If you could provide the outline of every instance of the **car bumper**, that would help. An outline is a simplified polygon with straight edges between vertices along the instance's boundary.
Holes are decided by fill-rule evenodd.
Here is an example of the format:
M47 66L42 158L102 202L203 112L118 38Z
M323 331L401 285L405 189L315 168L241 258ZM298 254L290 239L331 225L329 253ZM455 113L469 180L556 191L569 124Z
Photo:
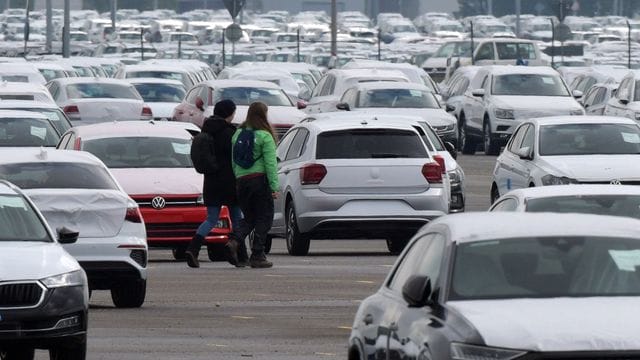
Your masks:
M188 244L196 233L196 231L200 225L207 217L207 211L205 206L191 206L169 207L159 210L149 207L141 207L140 208L145 223L147 235L147 240L150 247L173 247ZM228 239L228 235L231 231L231 222L227 208L223 206L220 213L218 225L212 230L206 238L206 243L226 243Z
M48 289L43 304L34 309L4 309L0 311L1 316L0 325L0 348L14 346L26 346L38 348L48 348L52 346L57 346L66 342L84 341L86 335L88 319L88 296L84 286L73 286L52 289Z

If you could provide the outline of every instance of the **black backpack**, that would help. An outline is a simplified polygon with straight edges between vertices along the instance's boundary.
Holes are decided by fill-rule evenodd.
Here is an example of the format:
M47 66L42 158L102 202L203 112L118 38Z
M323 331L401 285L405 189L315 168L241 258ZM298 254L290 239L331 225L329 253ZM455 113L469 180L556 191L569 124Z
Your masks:
M212 174L218 172L218 166L215 154L214 141L213 137L207 133L201 132L193 138L190 151L190 154L192 162L196 171L201 174Z
M235 143L233 147L233 161L239 166L245 169L249 169L254 165L256 161L262 157L262 154L256 159L254 159L254 153L255 135L254 131L249 129L243 128L237 138Z

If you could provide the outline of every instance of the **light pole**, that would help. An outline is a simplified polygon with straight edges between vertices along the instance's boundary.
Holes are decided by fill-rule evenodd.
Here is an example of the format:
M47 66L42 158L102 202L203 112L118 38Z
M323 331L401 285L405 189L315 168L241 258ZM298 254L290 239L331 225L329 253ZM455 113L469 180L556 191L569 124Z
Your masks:
M63 38L63 58L70 58L70 0L64 0L64 15Z
M331 3L331 55L333 56L337 56L337 0L332 0Z
M52 0L46 0L46 52L51 54L52 50L53 25L52 20Z

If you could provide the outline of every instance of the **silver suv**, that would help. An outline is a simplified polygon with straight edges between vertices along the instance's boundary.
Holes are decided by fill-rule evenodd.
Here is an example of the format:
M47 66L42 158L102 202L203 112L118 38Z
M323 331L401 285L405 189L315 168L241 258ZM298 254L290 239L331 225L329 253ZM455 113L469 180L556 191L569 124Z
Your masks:
M277 150L279 161L278 175L281 187L281 194L275 204L275 215L271 234L285 236L288 252L293 255L305 255L309 252L310 239L363 238L385 238L391 253L399 253L410 238L418 229L431 220L448 212L449 206L450 187L443 157L429 153L418 132L412 125L367 115L346 117L333 114L325 114L309 118L294 126L282 139Z

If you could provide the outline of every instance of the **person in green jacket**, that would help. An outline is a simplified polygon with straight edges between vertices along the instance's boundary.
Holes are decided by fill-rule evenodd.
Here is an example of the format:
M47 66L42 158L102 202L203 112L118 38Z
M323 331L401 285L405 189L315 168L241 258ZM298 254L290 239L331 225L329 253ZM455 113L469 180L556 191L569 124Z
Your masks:
M276 136L267 118L268 106L261 102L254 102L249 107L246 119L232 137L233 155L233 170L236 178L237 196L239 205L244 217L240 222L239 226L233 226L233 232L227 245L229 262L239 267L250 265L254 268L268 268L273 266L272 262L268 261L264 250L267 236L272 225L274 212L274 199L278 198L279 188L277 173ZM253 230L254 238L251 244L252 257L248 258L245 239ZM253 156L245 154L241 151L248 148L242 144L249 139L253 139Z

